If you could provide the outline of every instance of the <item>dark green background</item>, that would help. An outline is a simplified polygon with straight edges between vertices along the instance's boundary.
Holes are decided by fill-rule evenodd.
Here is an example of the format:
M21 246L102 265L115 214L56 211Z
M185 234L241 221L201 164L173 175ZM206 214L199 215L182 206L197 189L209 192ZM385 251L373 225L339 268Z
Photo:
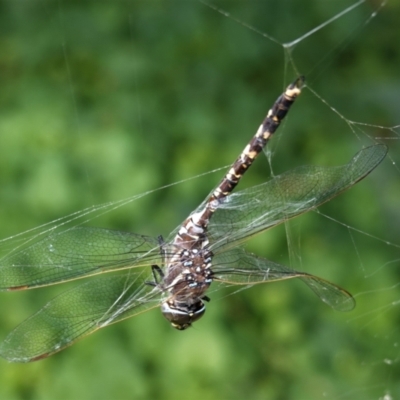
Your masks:
M400 124L399 33L400 6L390 1L374 18L370 18L380 1L369 1L299 43L288 56L281 44L298 38L350 6L353 1L213 1L244 24L240 24L197 1L119 1L33 1L0 1L0 233L2 239L89 206L132 196L230 164L256 130L269 107L298 71L306 76L311 90L306 89L272 144L272 165L275 175L299 165L341 165L363 146L373 143L376 137L390 146L389 157L372 175L347 193L320 209L343 225L312 212L253 240L247 248L272 260L330 279L353 293L359 305L352 313L338 314L324 305L299 281L258 286L225 298L230 292L214 292L205 318L184 333L172 330L157 310L108 328L43 361L26 365L10 364L0 359L0 399L378 399L387 394L400 398L399 237L400 159L397 129L383 129ZM194 209L220 179L223 171L156 192L93 221L88 224L164 237ZM55 293L52 289L0 294L0 338L45 303ZM260 158L241 184L241 188L266 181L271 172L265 157ZM247 24L275 38L275 42L243 26ZM346 226L354 227L373 236L361 235ZM14 243L0 242L5 252ZM350 119L367 125L351 125Z

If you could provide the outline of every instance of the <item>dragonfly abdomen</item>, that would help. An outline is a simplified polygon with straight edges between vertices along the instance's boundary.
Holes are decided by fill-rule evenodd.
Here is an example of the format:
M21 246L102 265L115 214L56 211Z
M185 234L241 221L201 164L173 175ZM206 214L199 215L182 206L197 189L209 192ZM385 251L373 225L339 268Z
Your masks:
M304 82L304 78L300 77L287 87L286 91L279 97L270 110L254 136L244 149L208 200L208 204L214 209L215 200L220 201L230 194L236 186L243 175L252 164L256 158L261 152L280 124L294 102L301 92L301 88Z

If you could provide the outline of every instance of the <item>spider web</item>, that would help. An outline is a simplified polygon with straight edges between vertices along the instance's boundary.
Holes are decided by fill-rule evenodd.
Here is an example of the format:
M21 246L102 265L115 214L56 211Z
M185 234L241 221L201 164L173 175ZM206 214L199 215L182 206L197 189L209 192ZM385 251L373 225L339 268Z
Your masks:
M332 166L345 164L361 148L379 141L389 146L388 158L367 179L323 207L252 240L247 249L279 263L328 279L350 291L358 302L355 310L345 314L335 313L321 304L298 282L261 285L234 295L214 287L206 316L190 332L173 332L156 311L100 332L47 361L27 366L0 364L1 398L22 398L28 392L32 398L146 398L201 398L388 399L400 398L399 371L399 228L397 207L399 195L399 136L396 25L399 8L394 2L340 1L301 2L295 1L167 1L67 2L55 1L15 2L3 1L2 108L0 135L1 248L5 253L51 229L62 230L79 223L154 236L167 235L204 199L231 163L249 140L275 99L297 74L306 75L306 87L266 151L266 159L257 160L237 189L262 183L269 177L302 165ZM24 293L2 293L1 338L65 286Z

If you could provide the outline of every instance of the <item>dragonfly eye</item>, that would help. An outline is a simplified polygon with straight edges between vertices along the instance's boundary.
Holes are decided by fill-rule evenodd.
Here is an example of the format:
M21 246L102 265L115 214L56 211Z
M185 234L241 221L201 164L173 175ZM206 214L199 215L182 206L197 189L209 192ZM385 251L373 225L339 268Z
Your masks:
M204 315L205 311L205 305L200 299L199 301L191 305L184 303L172 301L165 301L161 306L161 310L164 316L171 324L174 328L180 330L184 330L190 327L192 323L196 321Z

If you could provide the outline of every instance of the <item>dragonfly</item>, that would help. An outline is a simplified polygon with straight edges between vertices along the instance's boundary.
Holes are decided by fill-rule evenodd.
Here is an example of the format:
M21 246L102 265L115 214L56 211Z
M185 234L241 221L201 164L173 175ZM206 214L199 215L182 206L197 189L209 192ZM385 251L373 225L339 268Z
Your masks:
M104 327L159 307L165 318L178 330L185 330L204 315L208 298L207 291L214 281L221 284L245 286L297 278L304 282L324 302L337 311L350 311L355 305L355 300L349 292L322 278L299 271L247 252L241 245L251 237L319 206L356 184L378 166L387 154L387 146L376 144L362 149L347 164L333 167L303 166L273 177L260 185L233 192L240 180L273 135L304 86L304 78L300 77L291 83L269 111L256 133L230 168L219 184L187 219L165 239L161 236L151 237L133 233L78 225L58 232L50 232L45 236L18 247L0 259L0 289L11 291L32 289L90 277L51 300L35 314L24 321L8 335L0 345L0 355L11 362L29 362L43 359L66 348L82 338Z

